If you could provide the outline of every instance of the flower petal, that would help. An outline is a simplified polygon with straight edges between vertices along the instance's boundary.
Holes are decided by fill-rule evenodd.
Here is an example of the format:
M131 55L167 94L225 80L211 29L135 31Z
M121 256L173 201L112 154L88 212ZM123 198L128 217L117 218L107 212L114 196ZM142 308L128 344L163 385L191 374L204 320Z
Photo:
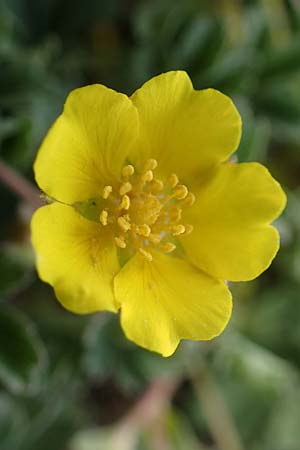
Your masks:
M105 232L101 231L101 226L80 216L72 207L54 203L36 210L32 220L32 240L37 256L37 267L40 278L54 287L57 298L65 308L77 313L87 313L102 310L116 311L117 307L114 298L112 286L112 281L115 274L119 269L115 247L112 238Z
M73 90L68 97L63 111L50 130L40 148L34 167L36 180L41 189L51 197L64 202L71 203L82 201L98 196L105 184L110 184L119 176L121 168L138 134L138 117L136 109L128 97L103 86L97 84Z
M277 230L269 225L282 211L286 202L286 197L279 184L272 177L265 167L257 163L244 163L242 164L223 164L215 171L214 175L199 188L196 194L197 201L191 209L186 211L186 220L194 225L194 230L190 235L182 237L181 241L191 261L204 271L217 278L235 281L246 281L254 278L267 269L279 249L279 236Z
M213 89L209 89L198 91L194 90L191 81L185 71L173 71L152 78L133 94L132 99L138 110L140 119L140 138L139 143L132 155L132 162L139 166L148 158L156 158L159 163L158 170L165 174L175 173L185 179L204 171L225 160L235 151L240 141L241 129L241 120L238 112L229 97Z
M231 310L231 295L225 284L208 276L182 260L155 252L153 256L153 262L148 262L139 254L135 255L121 270L115 278L115 295L121 306L121 323L127 337L143 347L160 353L164 356L169 356L174 352L181 338L200 340L206 340L211 339L221 333L230 318Z

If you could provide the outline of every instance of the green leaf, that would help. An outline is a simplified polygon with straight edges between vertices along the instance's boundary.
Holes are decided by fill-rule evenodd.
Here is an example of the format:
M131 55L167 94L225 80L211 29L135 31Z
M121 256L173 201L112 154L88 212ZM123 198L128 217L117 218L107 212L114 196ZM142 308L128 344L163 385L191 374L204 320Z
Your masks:
M220 52L220 56L216 57L213 63L204 73L202 83L206 86L212 86L226 92L245 91L252 90L252 85L253 83L249 75L249 71L251 68L252 78L254 73L251 65L253 58L253 53L250 49L246 48L244 49L232 50L225 53Z
M93 318L88 325L84 338L84 352L82 360L82 364L85 371L90 377L100 379L105 379L113 377L122 388L126 391L137 391L142 388L145 383L159 376L168 376L173 377L184 370L183 355L184 357L184 343L180 347L171 358L165 358L155 353L142 349L132 342L126 339L121 329L118 317L101 313Z
M19 448L20 440L20 430L25 429L29 424L28 416L26 410L17 400L5 393L0 394L0 434L1 450L9 450L13 449L16 450Z
M182 31L179 42L174 47L173 52L169 55L169 59L174 67L177 66L183 67L185 66L189 68L199 65L199 61L214 35L216 25L215 25L213 21L202 17L195 17L191 22L187 28Z
M300 116L300 107L299 103L300 99L298 88L295 91L293 84L286 84L280 83L280 85L276 83L270 85L262 91L259 97L256 101L257 107L267 115L272 118L277 118L292 124L299 124Z
M125 435L118 432L119 430L117 426L115 427L107 427L91 429L87 430L83 430L75 434L70 443L70 450L137 450L137 440L135 430L128 429Z
M264 450L269 449L276 450L280 450L284 449L289 450L298 450L300 438L299 420L300 414L300 403L299 386L292 385L286 394L282 398L273 411L273 413L266 428L265 435L260 446L257 447L257 450Z
M268 81L271 78L277 77L281 77L296 73L300 68L300 48L299 41L295 39L292 44L282 49L276 51L273 49L268 53L265 54L262 60L261 71L261 77Z
M33 325L26 316L15 308L2 306L0 310L0 381L10 390L16 393L25 392L31 393L40 387L41 378L47 365L47 358L45 349Z
M229 406L236 424L247 449L258 450L263 448L250 445L261 441L273 412L278 406L280 399L287 394L291 386L299 386L298 370L292 364L238 333L228 331L217 341L211 367L216 376L224 394L225 400ZM265 446L263 450L273 450L274 447ZM286 449L289 447L280 447L280 450ZM273 320L268 317L268 324ZM266 327L266 321L263 326Z
M0 300L15 293L29 284L33 278L33 257L30 248L24 247L19 247L15 245L6 243L0 246Z
M70 445L70 450L153 450L156 446L157 440L153 439L153 429L150 424L143 429L134 423L127 422L125 417L125 422L110 426L82 430L75 434L71 440ZM204 448L199 442L195 432L186 418L172 410L167 409L161 416L159 420L161 429L164 435L169 448L173 450L181 450L185 449L192 450L204 450Z
M245 98L237 98L237 106L242 118L243 130L241 141L237 152L238 162L243 162L254 161L263 162L266 160L267 152L269 147L272 131L270 121L264 117L255 117L253 112L249 104Z
M172 450L181 450L185 449L194 450L204 450L204 446L200 443L196 434L195 429L193 429L191 422L182 414L181 414L174 409L171 409L165 417L168 436L169 442L170 440Z

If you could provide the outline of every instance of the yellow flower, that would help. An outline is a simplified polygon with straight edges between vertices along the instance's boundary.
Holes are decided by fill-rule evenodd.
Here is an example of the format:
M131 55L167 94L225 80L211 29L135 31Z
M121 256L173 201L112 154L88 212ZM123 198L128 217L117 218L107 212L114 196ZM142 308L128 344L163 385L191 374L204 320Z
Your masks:
M181 70L163 74L148 81L130 97L97 84L74 90L68 97L63 111L50 130L39 151L34 167L37 182L42 190L55 201L37 210L32 221L32 238L37 256L37 266L40 277L54 287L56 295L65 308L77 313L89 313L102 310L121 311L121 323L127 337L141 346L168 356L174 352L180 339L208 340L220 334L230 318L232 304L230 292L224 280L238 281L254 279L269 266L279 247L279 233L270 224L284 208L286 199L280 186L262 165L255 163L233 164L227 160L238 146L241 132L241 118L229 97L213 89L195 91L187 74Z

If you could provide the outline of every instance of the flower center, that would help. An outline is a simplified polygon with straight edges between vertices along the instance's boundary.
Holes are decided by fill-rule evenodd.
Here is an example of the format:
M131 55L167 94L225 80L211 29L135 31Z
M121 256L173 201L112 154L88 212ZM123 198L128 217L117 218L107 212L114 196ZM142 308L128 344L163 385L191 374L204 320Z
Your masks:
M102 193L102 197L106 202L100 214L99 220L102 225L113 227L115 244L123 250L129 246L141 253L148 261L152 261L152 254L151 250L155 249L167 253L174 251L176 247L176 237L183 234L189 234L193 229L192 225L182 223L182 215L184 207L193 205L195 198L194 194L188 191L187 187L180 183L176 174L172 174L164 181L154 176L154 171L157 167L157 160L149 159L145 164L143 172L138 175L132 165L126 165L122 170L122 181L117 191L114 192L112 186L105 186Z

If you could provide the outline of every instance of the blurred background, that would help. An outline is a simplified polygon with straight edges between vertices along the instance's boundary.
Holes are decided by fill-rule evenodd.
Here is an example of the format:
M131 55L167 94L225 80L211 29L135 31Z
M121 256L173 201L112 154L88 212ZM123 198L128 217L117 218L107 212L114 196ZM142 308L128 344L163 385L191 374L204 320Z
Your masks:
M188 71L197 89L214 87L231 96L238 107L243 119L243 138L237 154L239 161L258 161L267 165L273 174L283 185L288 195L288 207L276 225L281 233L282 243L280 252L269 270L253 282L233 284L234 312L230 325L222 336L210 343L183 342L174 356L166 359L137 347L124 338L117 317L106 313L80 317L63 310L55 299L51 288L38 280L34 267L34 256L30 246L29 223L35 205L33 192L22 189L27 201L17 196L0 180L0 303L0 450L299 450L300 434L300 41L300 0L109 0L0 0L0 159L15 170L19 186L24 178L33 184L32 164L42 138L50 125L61 110L66 95L73 88L97 82L129 94L152 76L167 70L182 69ZM0 179L10 176L1 162Z

